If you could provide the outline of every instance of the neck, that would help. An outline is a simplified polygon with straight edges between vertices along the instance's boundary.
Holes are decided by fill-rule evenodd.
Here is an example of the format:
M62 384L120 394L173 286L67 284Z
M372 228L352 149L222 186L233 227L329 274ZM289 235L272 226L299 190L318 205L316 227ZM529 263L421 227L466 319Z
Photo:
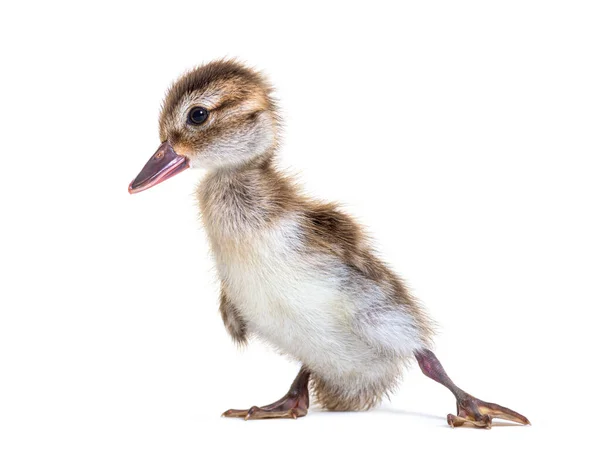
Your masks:
M271 223L297 207L301 200L293 183L274 166L274 155L270 154L242 166L217 169L209 173L205 179L198 187L198 199L204 225L210 235L216 238L231 236L238 238L242 234L268 227Z

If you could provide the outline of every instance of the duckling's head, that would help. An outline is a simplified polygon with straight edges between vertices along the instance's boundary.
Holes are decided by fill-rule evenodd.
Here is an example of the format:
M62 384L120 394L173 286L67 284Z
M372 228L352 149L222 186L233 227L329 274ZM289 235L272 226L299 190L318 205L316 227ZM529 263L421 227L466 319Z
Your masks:
M211 169L232 169L241 168L271 157L276 148L278 135L278 119L276 106L271 96L272 88L261 74L233 60L220 60L198 67L179 78L168 91L160 114L159 131L162 144L129 186L130 194L143 191L173 176L189 167Z

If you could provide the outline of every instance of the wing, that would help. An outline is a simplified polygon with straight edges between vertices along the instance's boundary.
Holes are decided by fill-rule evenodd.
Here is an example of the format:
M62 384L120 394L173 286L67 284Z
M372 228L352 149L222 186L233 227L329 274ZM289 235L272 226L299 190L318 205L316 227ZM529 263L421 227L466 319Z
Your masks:
M348 284L361 308L358 312L353 324L354 331L369 343L384 350L392 350L403 355L409 355L417 347L430 345L433 334L432 323L423 307L409 292L402 279L393 272L374 252L368 238L360 226L352 218L341 211L333 204L314 205L306 214L305 232L309 245L316 249L336 255L351 272L353 276Z
M228 297L223 287L221 288L220 305L219 310L224 324L227 331L237 345L244 346L247 342L247 327L246 323L240 315L239 312L233 303Z

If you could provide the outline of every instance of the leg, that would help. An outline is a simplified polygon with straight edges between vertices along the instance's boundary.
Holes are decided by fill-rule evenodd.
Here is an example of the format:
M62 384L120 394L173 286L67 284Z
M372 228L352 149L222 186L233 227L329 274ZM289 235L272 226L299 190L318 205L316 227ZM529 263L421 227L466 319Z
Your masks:
M296 378L285 396L279 400L266 406L260 407L254 406L249 409L241 410L231 409L223 413L223 417L242 417L246 420L273 418L293 418L302 417L307 414L309 405L309 398L308 385L310 373L305 367L302 367Z
M470 423L477 427L491 428L492 418L500 418L520 423L524 425L530 424L529 420L521 414L496 404L482 401L468 394L458 387L453 382L448 376L434 353L427 349L423 349L415 353L416 358L422 371L426 376L443 385L453 393L457 401L457 416L450 414L447 417L448 424L452 427L461 426L465 423Z

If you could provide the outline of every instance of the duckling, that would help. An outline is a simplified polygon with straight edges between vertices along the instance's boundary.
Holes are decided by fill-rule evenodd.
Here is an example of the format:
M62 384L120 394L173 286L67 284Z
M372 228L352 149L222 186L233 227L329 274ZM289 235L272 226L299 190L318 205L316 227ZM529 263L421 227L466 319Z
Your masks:
M298 361L301 367L288 392L273 404L226 410L222 416L249 419L305 417L309 407L309 392L324 409L339 411L366 410L376 405L394 388L406 366L415 358L423 373L452 391L457 401L457 415L448 414L447 421L453 428L467 423L476 427L491 428L493 417L529 425L526 417L505 407L477 399L454 384L431 349L433 333L432 322L421 304L410 294L402 280L376 256L361 227L335 205L308 198L290 178L277 169L275 162L280 133L280 118L271 85L262 74L234 60L219 60L198 67L179 78L168 91L160 114L159 131L162 144L127 188L132 194L148 189L191 167L208 170L197 190L198 203L220 281L220 313L227 332L238 345L245 345L251 336L259 337L284 354Z

